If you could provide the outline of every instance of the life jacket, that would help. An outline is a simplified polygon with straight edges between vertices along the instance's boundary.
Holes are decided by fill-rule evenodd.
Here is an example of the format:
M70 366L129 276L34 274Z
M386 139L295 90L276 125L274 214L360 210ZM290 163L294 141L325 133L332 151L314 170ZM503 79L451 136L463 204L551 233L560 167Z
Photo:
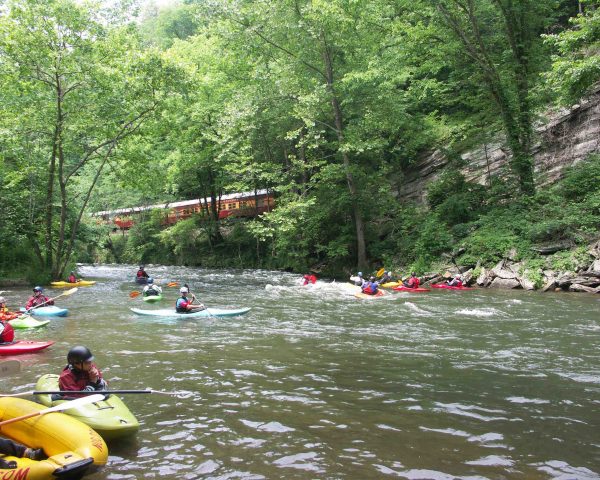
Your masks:
M0 343L12 342L14 339L14 330L10 323L4 321L0 321Z
M77 279L75 275L70 275L68 278L68 282L71 283L77 283Z
M0 312L0 321L9 321L17 318L19 315L18 313L6 311L2 311L4 312Z
M175 308L177 313L186 313L188 312L187 308L186 308L189 303L188 299L183 297L179 297L176 302L175 304Z
M362 292L366 294L373 295L377 293L378 287L377 289L377 284L374 282L368 282L364 285L366 285L362 290Z
M146 272L142 270L138 270L137 274L137 278L147 277L145 276L147 276Z
M408 281L408 286L411 288L418 288L420 283L420 280L416 277L411 277Z

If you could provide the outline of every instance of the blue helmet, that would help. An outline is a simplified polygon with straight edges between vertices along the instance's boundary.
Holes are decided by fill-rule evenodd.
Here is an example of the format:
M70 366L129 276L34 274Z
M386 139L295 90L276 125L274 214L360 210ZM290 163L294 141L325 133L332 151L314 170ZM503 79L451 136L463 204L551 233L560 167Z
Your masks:
M148 277L147 279L147 283L153 283L154 281L152 277Z
M363 273L362 272L358 272L358 276L361 277L363 276Z
M33 292L43 292L43 288L40 286L36 286L33 288Z

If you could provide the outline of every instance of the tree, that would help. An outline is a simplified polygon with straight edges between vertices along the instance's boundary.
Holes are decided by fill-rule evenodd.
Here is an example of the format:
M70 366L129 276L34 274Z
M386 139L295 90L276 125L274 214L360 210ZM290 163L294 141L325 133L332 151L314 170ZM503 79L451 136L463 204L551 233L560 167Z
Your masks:
M165 84L169 77L161 58L151 51L141 52L132 29L109 11L71 0L53 0L39 3L34 0L16 0L8 3L6 13L0 20L0 59L5 70L1 95L9 119L7 132L12 148L10 153L32 167L27 172L31 180L32 223L27 234L41 267L54 278L60 278L70 261L82 217L98 179L108 162L117 155L120 142L137 132L146 119L157 110L166 91ZM45 205L43 216L39 211L39 204Z

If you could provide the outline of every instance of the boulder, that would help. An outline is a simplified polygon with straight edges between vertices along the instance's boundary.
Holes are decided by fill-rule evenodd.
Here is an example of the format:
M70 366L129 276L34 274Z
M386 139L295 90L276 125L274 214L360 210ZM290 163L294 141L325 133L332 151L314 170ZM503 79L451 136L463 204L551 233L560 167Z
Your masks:
M490 283L490 288L496 288L513 289L519 287L520 285L519 281L513 278L503 278L497 277Z
M574 283L569 286L569 291L578 292L599 293L600 291L600 287L595 288L583 285L576 283Z
M473 278L473 269L469 269L469 270L462 274L463 282L466 285L470 284L472 282Z
M600 259L596 259L589 268L588 271L600 271Z
M556 278L550 278L552 279L548 280L542 289L543 293L544 292L552 291L557 288Z
M490 271L488 271L484 268L483 268L480 275L479 276L476 281L476 283L480 286L485 287L489 286L493 278L493 277Z
M519 282L522 288L526 290L535 290L535 284L533 281L529 280L528 275L529 271L525 270L523 275L518 277L517 279Z

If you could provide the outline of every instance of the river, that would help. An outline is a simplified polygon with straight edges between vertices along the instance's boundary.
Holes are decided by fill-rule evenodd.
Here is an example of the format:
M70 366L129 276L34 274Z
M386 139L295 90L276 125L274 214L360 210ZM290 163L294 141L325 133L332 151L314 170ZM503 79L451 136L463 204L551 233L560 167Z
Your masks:
M470 291L433 291L421 294L395 293L379 299L356 300L343 283L320 282L307 288L299 286L299 276L280 272L248 270L217 270L148 266L146 270L163 285L172 280L190 284L191 289L208 307L253 307L247 315L228 319L159 320L132 314L130 307L155 308L127 295L138 288L132 281L137 266L82 266L80 274L99 283L57 301L57 305L71 309L68 317L53 319L50 325L36 331L16 331L19 339L53 339L57 343L42 353L22 356L23 373L3 379L4 391L32 390L41 373L60 373L68 348L78 343L89 346L112 389L150 389L188 392L185 399L154 394L121 396L142 424L136 437L109 444L109 464L86 479L384 479L600 479L600 296L478 289ZM5 294L9 307L23 305L31 290L15 288ZM179 289L166 287L162 308L173 305ZM48 288L45 293L52 296L62 291Z

